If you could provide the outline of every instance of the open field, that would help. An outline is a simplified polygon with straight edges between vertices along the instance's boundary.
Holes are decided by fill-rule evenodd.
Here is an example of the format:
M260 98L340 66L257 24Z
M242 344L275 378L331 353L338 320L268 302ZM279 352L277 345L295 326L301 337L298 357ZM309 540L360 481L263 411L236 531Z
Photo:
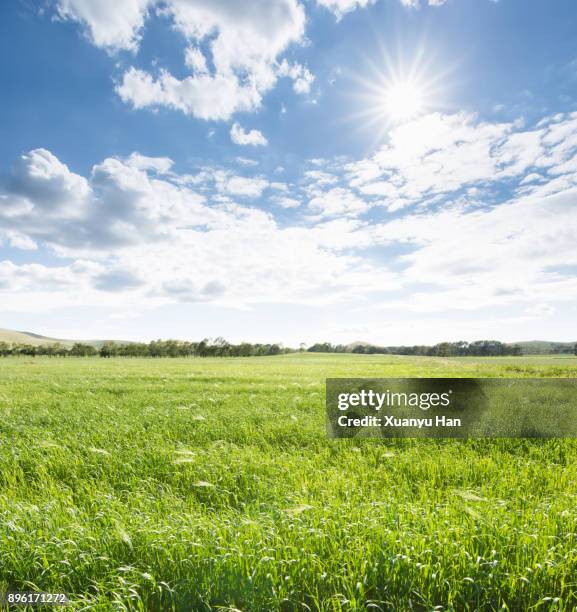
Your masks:
M211 359L81 359L17 358L0 360L0 584L5 588L69 593L75 609L194 610L461 610L573 610L577 604L577 440L399 440L326 440L324 426L324 381L326 376L577 376L577 357L469 358L456 359L351 355L296 354L265 358Z

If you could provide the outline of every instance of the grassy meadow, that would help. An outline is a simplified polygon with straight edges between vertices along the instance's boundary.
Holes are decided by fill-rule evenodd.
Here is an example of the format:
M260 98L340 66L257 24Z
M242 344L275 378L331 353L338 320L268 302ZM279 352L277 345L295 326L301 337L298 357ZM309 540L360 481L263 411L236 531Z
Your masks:
M325 432L324 385L326 376L577 376L577 357L474 358L457 359L351 355L297 354L263 358L165 359L91 359L9 358L0 360L0 589L67 592L75 610L201 611L206 610L274 611L279 610L574 610L577 605L577 440L327 440Z

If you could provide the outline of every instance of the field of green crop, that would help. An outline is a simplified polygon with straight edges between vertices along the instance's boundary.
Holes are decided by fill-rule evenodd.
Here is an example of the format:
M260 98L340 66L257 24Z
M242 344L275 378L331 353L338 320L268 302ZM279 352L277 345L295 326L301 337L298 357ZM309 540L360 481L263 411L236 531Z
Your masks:
M455 359L382 356L297 354L266 358L222 359L81 359L17 358L0 360L0 589L67 592L75 610L231 610L254 611L295 610L573 610L577 605L577 440L326 440L323 385L326 376L577 376L577 357Z

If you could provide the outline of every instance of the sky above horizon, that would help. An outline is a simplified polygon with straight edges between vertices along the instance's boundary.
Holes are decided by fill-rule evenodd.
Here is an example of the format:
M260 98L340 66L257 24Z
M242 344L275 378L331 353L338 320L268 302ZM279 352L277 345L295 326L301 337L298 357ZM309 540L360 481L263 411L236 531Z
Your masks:
M0 5L0 326L58 337L127 339L226 337L230 341L301 343L366 341L389 345L480 339L573 341L577 339L577 9L574 0L255 0L14 0Z

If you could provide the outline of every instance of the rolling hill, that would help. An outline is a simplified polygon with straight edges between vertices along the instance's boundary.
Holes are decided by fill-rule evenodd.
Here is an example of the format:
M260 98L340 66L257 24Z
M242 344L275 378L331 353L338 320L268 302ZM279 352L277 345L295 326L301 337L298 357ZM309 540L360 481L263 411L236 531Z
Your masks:
M0 328L0 342L32 345L36 346L59 343L65 346L71 346L76 342L80 342L92 345L98 348L104 344L107 340L87 340L61 339L49 337L25 331L19 331ZM118 344L127 344L130 342L124 341L114 341Z
M0 342L15 343L34 345L36 346L48 344L60 343L64 345L71 345L75 342L72 340L65 340L52 338L28 332L5 329L0 329Z

